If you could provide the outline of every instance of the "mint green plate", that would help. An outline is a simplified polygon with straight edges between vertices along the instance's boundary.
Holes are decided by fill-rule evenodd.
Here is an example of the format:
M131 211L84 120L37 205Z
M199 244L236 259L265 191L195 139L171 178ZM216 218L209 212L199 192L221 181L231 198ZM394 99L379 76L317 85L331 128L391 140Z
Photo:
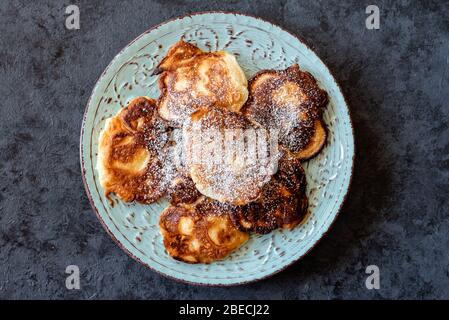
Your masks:
M211 12L186 16L166 22L149 30L134 40L116 56L98 80L86 107L81 134L81 165L86 190L93 208L106 230L125 252L146 266L166 276L194 284L215 285L233 285L259 280L278 272L302 257L321 239L336 218L348 190L352 173L354 150L354 139L348 107L338 85L326 66L309 48L293 35L277 26L258 18L233 13ZM133 97L144 95L155 98L159 96L156 77L152 76L152 71L166 53L169 47L182 37L196 44L204 50L226 50L235 54L248 78L261 69L282 69L296 62L303 69L309 71L316 77L321 87L329 93L330 103L323 117L328 127L328 143L319 155L305 164L308 184L307 191L310 203L310 216L303 224L290 231L278 230L266 235L252 235L248 242L224 260L207 265L190 265L172 259L165 252L158 226L159 215L168 203L164 201L151 205L127 204L117 200L113 207L109 204L98 181L96 169L98 136L107 118L113 115Z

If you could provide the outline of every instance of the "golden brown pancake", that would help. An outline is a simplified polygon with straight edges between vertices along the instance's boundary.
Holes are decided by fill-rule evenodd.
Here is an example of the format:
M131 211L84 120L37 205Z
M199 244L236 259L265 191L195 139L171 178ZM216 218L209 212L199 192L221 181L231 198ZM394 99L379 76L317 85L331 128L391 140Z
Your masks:
M257 124L251 122L241 114L222 109L212 109L206 110L202 109L191 115L191 121L187 127L186 136L192 135L190 147L191 149L188 164L190 171L190 175L197 189L204 195L218 201L239 205L248 203L258 198L264 185L270 180L277 160L277 142L272 151L268 132ZM264 145L267 149L256 147Z
M143 97L139 97L131 101L127 107L119 111L114 117L107 119L105 126L99 137L97 167L100 183L104 189L106 196L114 193L125 202L136 201L142 203L151 203L156 201L164 195L166 187L164 180L163 154L167 139L167 127L164 121L157 116L155 100Z
M248 238L248 234L239 230L234 226L229 217L229 212L232 208L212 200L202 197L195 203L191 205L181 204L174 206L173 205L164 210L160 218L160 230L163 237L163 243L169 255L176 259L189 263L209 263L223 258L246 242Z
M312 157L318 153L324 145L326 140L326 129L321 117L328 102L328 97L326 92L318 87L316 80L310 73L301 71L299 65L295 64L286 69L278 71L272 70L267 70L257 73L249 82L249 88L250 96L242 111L247 117L268 129L279 129L279 144L297 157L304 160Z
M278 171L264 188L260 197L257 201L241 207L237 210L231 211L231 218L235 225L241 230L247 232L254 232L263 234L268 233L277 228L293 228L301 222L306 214L308 206L308 201L305 193L306 183L305 173L298 158L289 157L285 157L280 160Z
M200 108L221 107L234 111L239 111L247 99L248 94L246 77L232 54L223 51L217 52L204 52L192 44L187 43L181 40L172 46L165 57L155 70L155 74L162 73L158 81L161 92L159 110L161 117L179 127L194 112Z

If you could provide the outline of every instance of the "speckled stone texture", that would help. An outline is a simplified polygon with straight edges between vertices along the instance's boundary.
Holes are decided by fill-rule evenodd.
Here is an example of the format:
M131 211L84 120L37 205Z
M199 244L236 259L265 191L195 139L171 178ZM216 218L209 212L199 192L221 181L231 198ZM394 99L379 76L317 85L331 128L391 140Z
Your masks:
M0 1L0 94L2 98L0 122L0 298L96 299L101 298L189 299L206 298L328 299L333 298L449 298L449 104L449 25L447 1L332 1L136 1L9 1ZM357 155L351 191L335 225L321 243L301 261L274 277L254 284L228 288L198 287L177 283L147 269L126 255L106 234L89 205L82 183L79 161L79 135L83 111L96 80L115 55L129 42L150 27L176 16L206 10L239 11L271 20L303 38L328 65L341 85L351 107L356 137ZM77 3L81 12L81 29L76 31L65 30L65 6ZM81 272L81 290L68 291L65 287L65 267L71 264L79 265ZM379 266L381 274L381 290L365 289L365 267L371 264ZM368 4L377 4L381 10L380 30L367 30L365 9Z

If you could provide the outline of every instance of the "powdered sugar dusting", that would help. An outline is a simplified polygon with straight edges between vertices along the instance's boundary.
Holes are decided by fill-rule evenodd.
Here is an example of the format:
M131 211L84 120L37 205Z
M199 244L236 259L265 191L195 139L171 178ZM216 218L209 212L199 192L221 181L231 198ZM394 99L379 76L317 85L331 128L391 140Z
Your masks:
M191 176L197 187L202 193L216 200L237 204L243 204L254 200L259 196L262 188L269 180L271 176L275 171L278 157L277 146L277 140L270 141L270 137L278 138L275 134L271 137L268 131L246 119L243 115L218 108L194 114L191 121L185 125L184 130L187 143L187 160Z

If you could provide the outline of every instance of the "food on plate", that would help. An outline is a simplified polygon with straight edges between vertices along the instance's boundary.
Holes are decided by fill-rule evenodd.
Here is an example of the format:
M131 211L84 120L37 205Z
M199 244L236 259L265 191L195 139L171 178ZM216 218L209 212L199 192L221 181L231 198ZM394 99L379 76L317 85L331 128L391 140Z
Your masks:
M306 193L306 177L301 162L313 157L324 147L327 137L326 125L323 120L323 113L328 103L327 93L319 87L314 77L295 64L284 70L262 70L247 83L245 75L232 54L225 52L204 52L194 45L181 40L172 46L154 72L160 75L158 83L162 93L158 100L145 97L137 97L115 115L106 120L104 128L99 135L97 165L100 183L107 197L114 192L122 201L150 204L165 197L170 203L160 216L159 227L167 253L175 259L189 263L210 263L224 258L247 241L250 233L266 234L276 229L291 229L303 221L309 208Z
M232 211L231 218L234 223L240 230L248 232L254 232L263 234L268 233L278 228L286 228L291 229L300 223L305 216L308 208L308 201L305 193L306 189L306 179L305 174L299 159L285 155L279 162L278 170L269 182L264 186L261 196L256 201L243 206L237 210Z
M174 258L189 263L210 263L214 261L222 259L246 242L250 238L248 234L237 229L232 222L230 218L230 212L234 207L203 197L193 204L185 204L171 205L162 212L159 223L161 232L163 237L163 243L169 255Z
M315 156L324 146L326 139L326 132L325 125L322 119L323 112L328 102L328 97L326 92L318 87L316 80L310 73L300 70L299 65L295 64L284 70L266 70L258 72L249 82L249 99L241 111L250 119L257 122L269 130L275 128L279 130L279 144L297 157L304 160Z
M233 111L239 111L248 98L247 80L245 75L232 54L224 51L214 52L204 52L194 45L180 40L170 48L166 56L157 67L154 73L160 74L159 83L161 94L159 101L159 112L162 118L171 121L174 125L181 126L190 115L200 108L220 107Z

